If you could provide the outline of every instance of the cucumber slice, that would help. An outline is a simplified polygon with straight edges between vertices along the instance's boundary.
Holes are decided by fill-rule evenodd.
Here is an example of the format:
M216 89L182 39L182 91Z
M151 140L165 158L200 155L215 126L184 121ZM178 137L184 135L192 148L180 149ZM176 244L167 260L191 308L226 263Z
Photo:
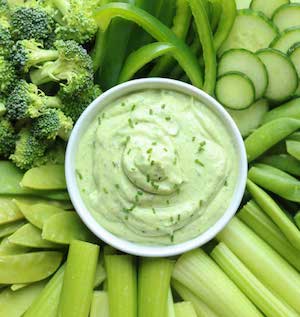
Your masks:
M266 99L263 99L259 100L253 104L248 108L243 110L236 110L226 109L232 117L239 129L243 137L247 137L249 135L262 124L264 116L268 112L269 108L268 103Z
M287 4L280 7L276 10L273 16L273 22L278 28L280 32L292 27L300 26L300 5L299 3L296 3L292 4Z
M237 9L244 9L249 8L251 1L252 0L235 0L237 7Z
M233 26L231 31L227 39L221 47L218 53L221 55L226 51L235 48L243 48L253 52L255 52L258 50L269 46L270 44L278 34L278 30L274 25L271 20L261 13L250 9L246 9L242 10L239 10Z
M255 93L256 99L261 98L264 94L267 88L268 84L268 77L267 73L266 68L259 58L253 53L244 49L233 49L225 52L222 56L218 66L218 75L220 76L226 73L230 72L235 71L243 73L249 77L253 83L255 87Z
M251 9L262 12L264 14L269 18L272 18L273 15L276 10L277 9L281 6L285 4L289 4L291 2L288 0L252 0L250 6Z
M258 51L257 55L265 65L268 73L269 81L268 87L265 94L265 97L273 101L280 102L284 101L288 99L293 96L297 88L298 84L298 79L297 72L293 64L288 56L279 51L269 48Z
M297 71L298 77L300 77L300 42L297 42L299 43L295 43L288 51L288 54L294 65Z
M219 102L228 108L237 110L244 109L250 106L254 102L255 98L255 89L253 84L249 77L242 73L238 72L229 72L219 77L216 84L216 96Z
M300 27L293 27L284 31L275 38L270 45L270 47L278 50L284 53L287 53L290 48L296 43L300 42Z

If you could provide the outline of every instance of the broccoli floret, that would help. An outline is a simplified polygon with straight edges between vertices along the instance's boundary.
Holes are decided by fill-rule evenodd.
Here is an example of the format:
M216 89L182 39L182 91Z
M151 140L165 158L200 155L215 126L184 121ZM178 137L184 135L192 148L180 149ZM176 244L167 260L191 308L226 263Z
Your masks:
M1 95L0 96L0 117L4 116L6 112L6 103L7 101L5 96Z
M61 83L61 88L65 94L71 95L75 97L83 93L93 85L93 66L92 61L86 50L74 41L64 41L60 40L53 43L60 56L54 61L46 62L39 67L39 69L33 70L30 74L31 80L34 84L39 85L53 81L57 81Z
M74 40L81 44L83 44L93 39L97 31L98 27L93 15L95 11L99 6L100 0L50 0L53 6L58 10L59 14L54 17L59 26L56 29L57 38L65 40Z
M41 115L44 109L51 107L61 107L60 100L56 97L51 97L47 96L35 85L31 83L28 83L24 80L20 80L15 87L7 99L6 107L7 111L7 115L10 120L21 120L31 118L35 118Z
M16 78L15 70L11 62L5 58L6 57L0 55L0 93L6 94L10 89Z
M43 49L43 44L39 43L33 39L29 40L21 40L16 43L13 48L12 56L12 60L15 67L19 73L27 73L31 67L37 66L42 63L49 61L54 60L58 58L58 52L55 50L51 50Z
M57 109L52 109L50 108L45 110L43 114L37 118L33 120L32 128L33 134L36 138L40 139L44 139L55 140L57 136L66 141L67 141L70 135L71 131L73 127L73 123L72 119L66 116L61 110Z
M35 166L35 162L40 160L45 154L47 148L47 144L45 141L39 140L35 137L33 135L29 128L24 128L19 132L14 153L10 155L10 159L21 169L27 170Z
M8 158L14 151L16 141L16 137L14 129L11 123L5 117L1 117L3 118L0 118L0 156L4 158Z
M15 40L30 39L34 39L42 43L47 47L51 46L54 40L54 36L55 24L51 16L41 7L35 6L29 7L25 6L21 6L16 8L11 14L12 35Z
M9 28L8 28L3 24L2 24L0 20L0 55L6 58L8 58L10 54L13 44Z

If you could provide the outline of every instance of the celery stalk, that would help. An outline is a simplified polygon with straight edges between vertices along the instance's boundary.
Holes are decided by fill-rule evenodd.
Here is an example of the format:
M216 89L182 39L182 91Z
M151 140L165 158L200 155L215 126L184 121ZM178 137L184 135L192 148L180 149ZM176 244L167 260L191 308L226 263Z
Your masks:
M90 317L109 317L109 309L108 296L107 292L101 291L95 291L93 295L92 303L91 306Z
M296 317L300 315L278 297L276 296L253 275L248 269L232 252L224 243L221 243L215 247L211 254L212 257L223 270L230 278L244 293L265 315L267 317Z
M173 261L168 259L158 258L142 258L140 261L138 281L138 305L139 311L138 315L145 317L159 317L167 315L167 309L168 295L170 284L170 280L173 268Z
M99 261L98 260L95 276L94 288L95 288L99 287L106 278L106 273L104 268L101 262Z
M70 245L64 277L57 317L88 317L92 298L97 264L99 253L99 246L89 243L77 240L73 240Z
M191 302L182 302L180 303L176 303L175 306L175 316L178 317L197 317L197 315L193 306Z
M108 292L109 302L109 313L110 317L137 317L137 282L135 257L128 255L105 255L105 264L107 275Z
M284 258L300 272L300 251L291 245L291 244L285 236L270 218L263 211L256 203L252 200L243 207L238 214L238 218L242 220L246 224L259 236L266 242Z
M196 249L181 256L176 263L173 273L173 278L177 281L181 283L186 287L219 315L223 317L247 317L262 316L260 312L227 276L207 254L201 249Z
M170 317L176 317L175 314L175 310L173 298L172 291L170 287L169 290L168 295L168 299L167 316Z
M225 243L231 250L248 268L261 282L278 295L289 305L299 313L300 313L300 276L298 272L274 250L265 242L260 238L250 229L237 218L235 216L222 232L217 235L218 241Z
M201 300L195 295L187 288L180 283L174 280L172 280L172 285L175 290L182 299L184 300L192 303L198 317L218 317L218 315L212 310Z

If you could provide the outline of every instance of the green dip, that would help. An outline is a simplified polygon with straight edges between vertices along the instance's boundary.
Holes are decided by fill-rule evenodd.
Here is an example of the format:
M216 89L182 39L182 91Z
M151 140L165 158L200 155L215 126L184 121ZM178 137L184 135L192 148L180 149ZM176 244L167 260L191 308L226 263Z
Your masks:
M224 213L231 201L237 180L238 169L237 154L229 133L224 125L214 112L200 102L189 96L174 91L149 89L127 95L115 101L102 110L89 127L80 141L76 159L77 180L84 202L96 220L111 233L130 241L146 244L166 245L178 243L194 238L214 224Z

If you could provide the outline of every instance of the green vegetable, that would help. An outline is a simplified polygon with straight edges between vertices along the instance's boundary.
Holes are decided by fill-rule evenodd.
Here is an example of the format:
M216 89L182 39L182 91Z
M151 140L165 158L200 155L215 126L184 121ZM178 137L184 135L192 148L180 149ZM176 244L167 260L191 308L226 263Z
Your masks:
M105 263L107 274L108 289L109 309L109 317L137 317L137 286L136 267L135 258L129 255L105 255Z
M300 98L296 98L280 106L273 109L267 113L264 119L265 124L266 123L273 120L279 119L285 117L289 118L300 119Z
M24 284L12 284L10 287L11 290L14 291L14 292L24 288L28 286L34 284L32 283L28 283Z
M197 296L215 312L222 317L247 316L263 316L256 308L218 266L212 260L202 249L196 249L181 256L176 262L173 274L173 279L179 282Z
M23 226L26 222L23 220L19 220L14 222L0 225L0 239L13 233Z
M0 283L5 284L25 283L29 283L37 281L44 279L48 277L56 271L60 264L62 259L62 253L51 251L46 251L42 252L37 252L24 254L12 255L4 255L0 256Z
M10 121L9 121L5 118L0 118L0 156L6 158L7 158L14 152L16 140L16 135L13 126Z
M108 296L107 292L101 291L96 291L93 293L93 297L91 306L90 317L109 317L109 303Z
M181 302L175 304L175 313L176 317L197 317L197 315L193 306L192 303L188 302Z
M291 140L287 140L286 142L287 150L288 153L299 161L300 161L300 142L298 141Z
M228 276L259 309L268 317L275 317L298 316L298 313L291 308L283 301L275 295L258 279L252 273L235 255L224 243L221 243L215 247L211 254L212 257Z
M106 273L104 269L102 261L99 260L96 268L95 279L94 288L98 288L106 278Z
M300 292L300 274L291 266L274 250L265 242L261 239L250 229L239 220L237 218L233 218L223 231L217 235L217 239L221 242L225 243L230 249L259 280L267 287L276 294L290 306L299 313L300 311L300 304L299 300Z
M95 238L91 232L89 231L75 212L65 212L63 213L59 213L55 214L48 219L44 224L42 234L42 238L49 241L56 243L65 244L70 244L72 240L92 241L91 242L95 241Z
M156 317L163 316L167 315L167 308L168 296L170 281L171 276L174 264L172 260L167 259L149 258L142 258L140 261L138 279L138 316L151 317Z
M0 244L0 255L10 255L23 254L29 251L30 250L28 247L24 247L14 244L9 241L9 236L3 239Z
M89 315L90 307L92 299L96 269L99 253L99 246L85 242L75 240L71 243L68 255L68 257L64 277L60 300L57 317L88 317Z
M14 83L16 79L16 76L15 71L11 62L6 59L2 56L0 54L0 76L1 80L0 87L0 92L1 94L5 94L9 92L13 86Z
M293 175L298 176L300 176L300 161L295 158L289 155L285 154L280 154L276 155L272 155L264 157L259 162L269 165Z
M0 225L12 223L16 221L24 219L24 215L21 213L19 209L14 202L10 199L0 197Z
M175 314L175 310L173 297L171 288L170 287L168 292L167 307L167 316L170 317L176 317Z
M300 229L300 212L298 212L295 217L295 221L299 229Z

